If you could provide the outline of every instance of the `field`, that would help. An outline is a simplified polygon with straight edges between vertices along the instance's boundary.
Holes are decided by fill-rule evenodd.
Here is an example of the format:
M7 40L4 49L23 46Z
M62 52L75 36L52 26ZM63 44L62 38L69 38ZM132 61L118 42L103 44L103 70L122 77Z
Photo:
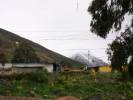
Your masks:
M53 100L59 97L68 96L74 96L78 98L80 99L78 100L132 100L133 98L133 81L132 79L122 80L121 78L121 74L117 72L115 73L98 73L94 74L90 72L75 72L77 73L70 72L54 74L50 74L46 72L38 71L39 72L34 72L30 74L23 74L19 75L15 74L8 76L3 75L3 76L0 77L0 95L5 96L20 96L33 97L42 98L46 99Z

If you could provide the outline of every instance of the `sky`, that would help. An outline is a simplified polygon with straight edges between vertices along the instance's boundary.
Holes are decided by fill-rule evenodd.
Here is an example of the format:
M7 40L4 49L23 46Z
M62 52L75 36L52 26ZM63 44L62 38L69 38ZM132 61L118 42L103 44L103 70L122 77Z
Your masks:
M107 48L109 43L111 43L115 36L115 34L113 35L109 35L107 39L106 40L101 38L90 32L90 26L91 16L87 11L88 6L90 5L92 0L0 0L0 27L9 31L14 32L14 33L40 44L49 49L59 53L68 57L70 57L74 54L80 52L90 53L95 56L107 62L108 62L107 58L106 49Z

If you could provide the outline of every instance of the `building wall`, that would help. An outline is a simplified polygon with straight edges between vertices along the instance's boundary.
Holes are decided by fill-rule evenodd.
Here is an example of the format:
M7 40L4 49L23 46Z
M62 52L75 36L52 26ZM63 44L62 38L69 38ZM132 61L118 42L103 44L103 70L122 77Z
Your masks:
M29 72L37 70L38 70L42 69L41 70L45 69L49 72L53 72L53 64L34 64L36 63L24 64L25 63L17 64L18 63L15 64L7 63L3 66L0 62L0 71L8 70L12 70L12 72L19 72L17 73L24 72Z
M22 69L22 73L24 70L27 70L28 72L31 71L37 70L40 69L42 70L45 69L49 72L53 72L53 65L51 64L34 64L30 63L32 64L13 64L13 69L16 71L20 72ZM28 71L28 70L29 70L29 71Z
M11 70L12 66L12 64L10 63L5 63L4 66L0 63L0 70Z
M100 66L99 68L99 72L111 72L112 70L113 69L109 66Z
M44 67L45 64L30 63L26 64L27 63L15 63L14 62L13 67L20 67L18 68L23 67L32 67L30 68L37 67Z
M43 68L44 69L45 69L49 72L53 72L53 64L45 64Z
M13 67L12 69L12 73L28 73L33 72L38 70L42 70L42 68L38 68L34 67L35 68L29 67L19 67L21 68L17 67Z

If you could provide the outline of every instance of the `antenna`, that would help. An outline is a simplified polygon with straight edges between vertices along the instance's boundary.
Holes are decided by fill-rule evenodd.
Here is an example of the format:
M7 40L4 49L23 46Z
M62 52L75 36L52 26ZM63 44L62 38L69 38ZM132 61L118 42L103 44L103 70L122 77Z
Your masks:
M78 6L78 0L77 1L77 10L78 8L79 4Z

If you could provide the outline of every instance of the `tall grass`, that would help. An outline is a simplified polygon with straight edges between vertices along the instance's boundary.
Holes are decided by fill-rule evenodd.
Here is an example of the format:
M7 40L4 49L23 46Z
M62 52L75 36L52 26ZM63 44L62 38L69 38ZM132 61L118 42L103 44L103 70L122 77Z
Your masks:
M0 83L0 95L6 95L21 96L25 96L40 97L53 99L59 96L64 96L68 95L71 96L75 96L83 100L86 100L100 98L100 100L113 100L114 98L117 100L119 100L125 98L132 97L133 95L133 82L132 80L128 81L121 81L117 80L119 79L121 74L119 73L96 73L96 76L94 77L89 73L91 72L79 73L74 73L70 72L65 73L61 73L57 75L54 81L57 81L53 84L52 85L53 81L51 81L54 75L52 75L44 71L39 71L28 74L23 75L14 75L10 78L11 77L4 78L6 77L0 78L7 81L4 82L4 81Z

